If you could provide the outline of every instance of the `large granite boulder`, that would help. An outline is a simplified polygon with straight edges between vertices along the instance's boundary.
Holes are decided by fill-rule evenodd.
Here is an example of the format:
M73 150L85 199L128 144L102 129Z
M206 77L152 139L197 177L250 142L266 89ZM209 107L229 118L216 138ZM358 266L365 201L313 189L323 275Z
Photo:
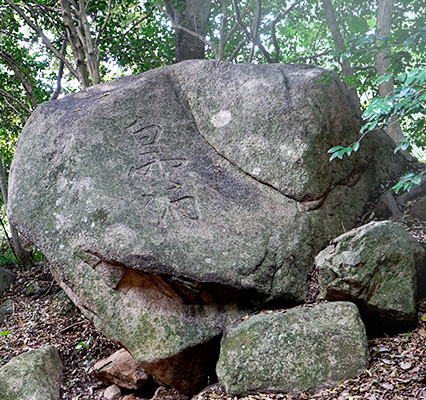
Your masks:
M376 334L389 330L401 331L417 321L416 305L417 283L416 276L421 274L425 266L425 252L422 246L398 224L390 221L373 222L350 231L334 239L329 246L319 253L315 259L316 266L318 270L318 280L320 288L318 299L354 301L359 307L369 332Z
M9 216L18 229L41 249L52 262L52 272L72 300L90 317L104 334L120 342L148 372L185 393L199 391L214 368L222 328L249 310L268 302L293 303L303 301L307 271L317 253L337 234L354 226L368 198L381 181L401 167L401 160L390 151L390 139L380 132L366 138L360 151L349 158L330 163L327 151L332 145L356 141L360 124L360 113L349 93L335 75L325 80L326 70L306 65L237 65L197 60L166 67L99 85L38 107L21 134L10 176Z
M46 346L36 350L32 350L15 357L0 369L0 399L5 400L59 400L62 374L62 363L59 354L54 346Z
M323 303L313 307L304 307L278 312L258 314L234 325L227 329L222 340L220 357L217 366L217 374L228 395L238 395L245 396L250 393L281 392L291 392L336 385L343 380L353 378L367 367L369 360L369 352L366 333L357 308L353 303L346 302Z

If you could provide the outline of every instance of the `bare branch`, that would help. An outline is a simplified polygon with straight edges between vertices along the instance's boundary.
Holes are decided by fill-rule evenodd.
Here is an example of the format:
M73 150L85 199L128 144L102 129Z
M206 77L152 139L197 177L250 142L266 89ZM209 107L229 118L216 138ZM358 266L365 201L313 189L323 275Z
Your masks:
M206 39L206 37L183 26L175 23L173 18L172 17L162 5L160 0L158 0L158 6L162 13L167 16L167 18L171 21L173 29L178 29L191 35L197 38L201 41L208 45L211 48L215 55L216 59L218 55L218 49L215 43Z
M225 42L227 43L229 40L234 34L239 25L237 21L228 32L226 36ZM241 13L241 18L243 19L246 15L247 9L249 4L248 0L245 4Z
M223 59L224 55L225 48L227 41L225 41L225 31L228 19L228 15L227 4L226 0L219 0L221 1L222 11L223 16L222 19L220 29L219 45L218 54L218 59L221 60Z
M112 0L109 0L108 5L108 12L103 24L99 30L99 31L95 40L95 47L98 48L99 41L101 36L107 25L110 19L112 12ZM87 7L89 4L89 0L87 3Z
M84 0L79 0L79 14L80 20L83 26L84 32L83 50L84 50L86 58L86 62L89 70L90 75L92 79L92 84L96 85L100 83L99 58L98 52L94 45L91 34L90 27L88 22Z
M317 54L301 57L287 62L292 63L298 63L305 60L317 58L322 56L327 55L333 52L332 48L328 50Z
M268 52L264 47L261 42L254 38L244 25L243 20L242 22L237 2L236 0L233 0L233 2L235 10L236 18L241 28L249 40L257 45L262 52L262 53L265 57L268 63L273 63L273 61Z
M147 14L143 17L138 20L133 20L137 22L133 22L129 28L126 31L119 35L113 36L109 36L98 41L102 43L108 40L113 39L120 37L124 39L127 35L130 32L137 26L149 17L157 7L155 6L153 6Z
M30 115L32 111L24 104L18 99L4 90L0 88L0 95L1 95L6 98L8 98L15 102L16 103L27 112L28 112ZM14 107L8 102L9 105L17 112L16 108ZM22 115L21 113L18 114Z
M254 36L258 41L258 36L260 27L261 17L262 5L261 0L256 0L255 18L252 25L251 31L254 32ZM251 63L253 59L255 52L256 45L257 44L253 43L250 52L248 60L249 63Z
M271 25L271 29L272 39L275 50L275 62L278 63L279 61L280 48L276 35L276 25L281 19L289 14L296 6L300 4L303 0L297 0L296 2L285 11L282 12L278 14L274 20Z
M69 41L71 45L72 51L76 64L76 77L79 81L83 88L89 87L90 83L88 77L84 62L84 55L82 49L82 45L79 39L79 34L73 20L71 12L70 4L68 0L60 0L61 7L62 11L63 20L66 28Z
M76 70L66 58L60 54L60 53L53 45L50 41L44 34L41 28L36 24L31 21L21 8L16 5L13 1L9 0L3 0L20 15L30 27L32 29L40 36L43 42L46 46L57 58L62 60L72 75L79 79L79 76Z
M0 58L4 60L7 65L14 71L16 77L20 81L30 98L31 102L34 107L37 107L38 103L35 96L31 77L19 64L13 56L0 49Z
M249 40L246 38L242 40L234 50L232 54L225 60L228 62L230 62L235 59L242 48L247 42Z
M54 92L52 94L49 100L52 101L57 99L60 93L61 89L61 85L63 73L64 64L62 60L59 60L59 64L57 80L56 88ZM65 55L66 51L67 43L67 39L65 38L64 37L62 45L61 54Z

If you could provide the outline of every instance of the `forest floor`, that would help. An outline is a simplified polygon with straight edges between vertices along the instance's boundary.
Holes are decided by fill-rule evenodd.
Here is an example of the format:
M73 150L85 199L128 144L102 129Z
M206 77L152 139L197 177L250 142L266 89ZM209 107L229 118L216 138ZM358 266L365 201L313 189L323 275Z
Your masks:
M12 267L17 274L16 282L0 297L0 304L10 298L14 304L14 311L0 326L0 367L19 354L49 344L54 345L58 350L63 362L63 376L61 392L61 399L72 400L97 400L102 398L105 387L98 383L90 373L90 368L95 362L107 357L120 348L117 344L109 340L94 328L93 324L82 315L64 294L53 280L46 262L42 262L31 271L23 271L16 266ZM417 327L411 331L395 335L372 339L369 342L371 357L369 368L355 378L342 382L335 387L311 392L280 394L258 394L238 399L242 400L294 400L298 399L375 400L426 399L426 299L422 298L419 302ZM402 223L409 232L425 245L426 242L426 223L414 220L406 213ZM197 396L196 400L237 400L237 397L228 397L217 383L208 388ZM29 296L24 293L32 282L37 282L38 286L33 294ZM152 397L152 394L135 393L136 399Z
M106 338L62 295L44 263L30 272L17 271L18 277L14 284L5 294L0 302L10 299L15 303L14 313L7 318L0 326L0 347L0 367L16 355L52 343L58 350L63 362L64 370L61 393L61 399L74 400L100 400L106 387L98 383L89 372L90 366L113 353L120 347ZM367 399L371 400L426 399L426 299L419 300L418 326L409 332L370 340L371 362L369 368L356 378L345 381L333 388L295 394L261 394L248 396L239 400L329 399L346 400ZM234 396L229 398L218 385L214 385L197 396L197 400L235 400ZM37 281L40 286L47 287L48 292L31 297L25 295L26 288L32 281Z

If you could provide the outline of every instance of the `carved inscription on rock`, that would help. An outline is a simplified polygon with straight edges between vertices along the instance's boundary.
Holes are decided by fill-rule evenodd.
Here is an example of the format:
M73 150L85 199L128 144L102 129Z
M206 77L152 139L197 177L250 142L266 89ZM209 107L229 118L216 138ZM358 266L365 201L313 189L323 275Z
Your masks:
M191 185L183 181L181 169L187 164L187 159L179 154L178 150L164 143L163 138L165 133L162 127L155 125L147 125L136 121L126 128L126 133L132 136L135 142L138 155L138 163L131 167L128 176L131 186L138 194L148 212L157 217L157 226L167 228L167 219L172 218L176 220L183 218L193 220L199 220L199 215L196 198L192 192Z

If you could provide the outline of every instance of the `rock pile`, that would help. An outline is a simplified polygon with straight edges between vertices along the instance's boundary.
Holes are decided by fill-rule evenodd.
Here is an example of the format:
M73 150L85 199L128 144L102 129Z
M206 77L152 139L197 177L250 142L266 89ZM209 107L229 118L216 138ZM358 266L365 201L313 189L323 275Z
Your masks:
M31 117L22 133L12 166L8 213L19 230L42 250L51 262L52 273L69 296L105 335L121 343L144 369L162 382L186 394L194 394L206 385L209 377L214 376L222 331L248 313L272 307L281 308L303 303L308 272L316 256L334 237L355 226L367 200L382 181L402 170L402 160L392 153L390 140L382 131L369 135L357 153L343 161L330 163L327 150L335 144L353 142L359 137L360 113L349 93L335 75L324 80L327 71L307 65L237 65L196 60L166 67L96 86L40 106ZM337 379L333 372L322 372L323 383ZM352 305L345 305L351 312L355 321L360 321ZM357 371L363 361L347 370ZM298 382L295 387L310 385Z

